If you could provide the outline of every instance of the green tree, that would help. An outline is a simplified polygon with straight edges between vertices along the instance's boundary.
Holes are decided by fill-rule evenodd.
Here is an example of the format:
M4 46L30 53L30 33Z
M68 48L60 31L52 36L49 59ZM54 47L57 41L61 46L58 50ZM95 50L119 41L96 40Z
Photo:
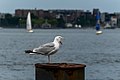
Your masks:
M54 27L56 27L58 23L57 19L49 19L48 22L50 24Z

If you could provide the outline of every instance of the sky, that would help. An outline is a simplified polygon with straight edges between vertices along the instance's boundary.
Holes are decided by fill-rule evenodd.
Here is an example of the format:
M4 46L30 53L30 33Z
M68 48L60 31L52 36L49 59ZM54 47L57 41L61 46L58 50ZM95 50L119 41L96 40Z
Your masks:
M34 8L41 9L46 9L44 10L53 9L75 9L84 10L84 11L88 10L92 11L94 7L95 8L99 8L101 12L110 12L108 13L120 12L120 0L0 0L0 12L3 13L15 13L15 9L36 9Z

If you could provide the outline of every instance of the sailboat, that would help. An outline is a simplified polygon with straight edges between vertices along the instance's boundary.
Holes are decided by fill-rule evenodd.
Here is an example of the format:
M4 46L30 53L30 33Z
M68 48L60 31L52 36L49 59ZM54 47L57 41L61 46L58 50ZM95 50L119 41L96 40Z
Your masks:
M33 32L32 27L31 20L31 16L30 12L28 12L26 24L27 31L29 32Z
M100 17L99 10L96 16L97 21L96 26L96 33L97 35L102 34L102 31L100 29Z

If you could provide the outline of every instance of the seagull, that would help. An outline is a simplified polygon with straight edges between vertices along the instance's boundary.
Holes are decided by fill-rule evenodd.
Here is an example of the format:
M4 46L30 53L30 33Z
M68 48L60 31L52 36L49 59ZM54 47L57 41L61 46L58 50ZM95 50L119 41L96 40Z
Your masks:
M62 44L63 37L61 36L57 36L55 37L53 42L47 43L42 45L37 48L35 48L32 50L25 50L25 53L34 54L39 54L43 55L48 56L48 63L50 63L50 55L55 54L59 49Z

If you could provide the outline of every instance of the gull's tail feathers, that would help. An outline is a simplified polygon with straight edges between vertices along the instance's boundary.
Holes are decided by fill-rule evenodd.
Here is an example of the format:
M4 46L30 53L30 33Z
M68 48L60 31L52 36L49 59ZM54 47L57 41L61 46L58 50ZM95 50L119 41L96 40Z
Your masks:
M25 50L25 53L30 54L38 54L45 55L42 53L35 52L32 50Z
M24 50L26 51L24 52L29 54L34 52L31 50Z

